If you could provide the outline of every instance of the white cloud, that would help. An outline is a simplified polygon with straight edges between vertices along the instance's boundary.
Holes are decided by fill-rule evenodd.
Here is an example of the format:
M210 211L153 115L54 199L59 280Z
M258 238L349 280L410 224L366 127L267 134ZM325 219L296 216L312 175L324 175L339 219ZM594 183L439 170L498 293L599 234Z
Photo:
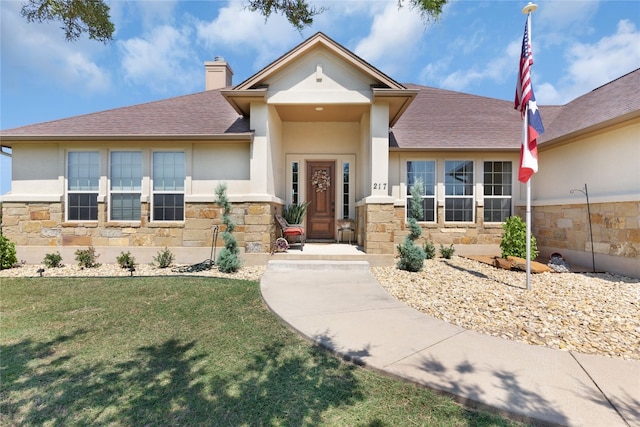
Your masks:
M494 82L501 83L514 74L512 72L513 64L517 63L517 59L520 49L517 42L512 42L497 56L484 62L479 65L470 65L468 69L457 70L448 74L444 74L446 70L449 66L450 60L439 61L424 68L421 73L421 77L426 83L435 81L438 87L458 91L464 91L473 85L480 82L489 80Z
M119 46L122 54L122 69L126 80L136 85L145 85L157 92L162 93L192 91L202 87L202 73L198 73L194 70L200 70L201 66L197 60L197 56L190 46L191 42L190 38L191 32L188 27L178 28L165 25L154 28L142 37L138 37L119 42Z
M266 20L259 12L252 12L245 7L245 3L231 0L227 6L220 8L218 16L212 21L208 22L200 21L196 22L197 39L208 49L212 52L211 59L224 49L231 48L237 51L242 50L246 54L254 57L253 68L264 66L281 55L283 51L303 41L299 34L285 18L277 14L273 14Z
M115 34L117 38L122 34L125 28L139 25L145 30L150 30L159 25L172 24L176 22L176 10L179 4L180 0L142 1L132 1L108 0L109 12L111 20L114 24L116 30Z
M426 30L425 25L420 16L416 11L406 6L399 9L395 2L389 2L382 12L375 15L368 35L358 43L355 49L355 53L367 61L375 65L386 73L392 75L402 75L402 71L407 68L405 63L416 56L411 54L419 48Z
M544 33L555 32L563 32L569 27L583 31L589 31L585 24L597 11L599 6L599 1L595 0L590 0L586 1L580 0L566 0L560 1L556 0L540 2L538 10L533 15L532 30L536 31L537 26L544 30Z
M100 56L109 47L83 38L74 42L67 42L58 23L28 23L20 14L20 2L0 2L2 21L2 33L1 42L2 62L12 64L11 69L3 68L3 75L17 81L23 79L25 75L48 84L61 84L79 93L103 93L110 89L111 81L109 73L100 67L93 58Z
M568 65L566 69L566 75L556 88L547 83L550 87L547 93L536 97L542 103L550 104L555 103L565 103L585 93L635 69L640 67L640 33L633 23L627 20L622 20L618 22L616 34L604 37L592 44L582 43L575 43L569 47L565 54ZM545 97L555 95L552 99Z

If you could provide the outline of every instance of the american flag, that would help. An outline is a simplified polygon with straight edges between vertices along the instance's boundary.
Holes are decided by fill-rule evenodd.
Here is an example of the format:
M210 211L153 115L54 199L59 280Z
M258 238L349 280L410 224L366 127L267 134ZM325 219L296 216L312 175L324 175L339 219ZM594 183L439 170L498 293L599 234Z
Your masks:
M527 104L531 96L532 88L531 90L530 68L533 63L533 56L529 36L529 18L528 16L525 26L523 39L520 59L518 79L516 87L515 102L514 108L520 111L523 117L525 113Z
M519 171L518 176L519 181L523 183L527 183L533 174L538 171L538 160L537 137L543 133L544 129L533 91L530 76L531 65L533 64L533 58L529 36L530 30L530 16L528 16L525 26L519 68L518 82L516 87L515 108L520 111L524 120L526 114L527 124L521 147Z

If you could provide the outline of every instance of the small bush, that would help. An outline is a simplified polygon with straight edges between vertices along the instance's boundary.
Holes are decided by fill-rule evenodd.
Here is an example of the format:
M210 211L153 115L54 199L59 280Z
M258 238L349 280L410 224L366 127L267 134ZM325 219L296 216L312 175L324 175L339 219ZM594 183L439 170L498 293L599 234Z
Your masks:
M513 256L526 259L526 224L519 216L513 216L506 219L502 226L504 231L500 245L502 255L502 258L506 258L509 256ZM535 259L538 255L537 245L535 237L531 234L530 247L530 252L531 260Z
M430 242L426 241L423 247L425 254L426 259L434 259L436 255L436 249L434 244Z
M131 255L129 251L125 253L123 252L116 258L117 262L121 268L126 269L134 268L136 264L135 262L135 258Z
M57 253L52 253L46 254L43 260L43 263L46 267L51 268L58 268L62 266L62 257L59 252L55 252Z
M404 244L398 244L399 260L397 266L399 269L411 272L418 272L422 270L425 258L425 254L422 248L416 245L411 241L407 239Z
M239 270L241 266L241 262L238 256L225 247L221 251L217 259L217 265L220 272L227 273L233 273Z
M4 236L0 234L0 270L12 268L17 262L17 257L14 243Z
M99 255L96 255L94 246L91 246L86 249L78 249L75 253L75 259L80 267L85 268L91 268L98 267L100 264L96 262Z
M440 248L440 256L446 259L451 259L451 258L455 252L455 249L452 243L449 247L444 247L441 243Z
M157 255L153 258L155 264L160 268L166 268L170 267L174 260L174 256L172 252L165 247L163 250L159 251Z
M411 188L410 211L411 215L407 220L407 226L409 233L402 244L397 247L400 258L397 265L399 269L413 272L417 272L422 270L425 257L425 251L414 243L420 237L422 230L417 220L423 217L423 209L421 199L424 187L421 179L417 179Z
M215 203L222 207L222 221L226 228L222 235L222 237L225 243L225 247L218 256L217 263L219 271L226 273L234 273L240 269L241 263L239 256L239 250L237 240L232 233L236 227L231 217L231 204L228 199L226 191L227 187L226 183L221 183L216 189L216 198Z

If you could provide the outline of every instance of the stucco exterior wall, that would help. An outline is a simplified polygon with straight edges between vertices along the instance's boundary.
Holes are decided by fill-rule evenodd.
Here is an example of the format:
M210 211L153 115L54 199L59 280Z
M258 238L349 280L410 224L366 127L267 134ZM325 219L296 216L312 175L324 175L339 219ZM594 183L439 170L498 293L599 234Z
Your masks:
M583 188L586 182L588 187L591 202L603 202L636 201L640 199L640 118L611 128L574 139L548 149L541 147L539 154L539 172L532 177L532 205L541 205L575 203L579 195L571 195L570 190Z
M34 142L14 143L12 158L12 192L1 197L4 202L43 202L62 201L66 192L66 156L68 151L92 150L100 152L100 167L99 200L104 200L108 197L109 153L113 151L142 151L143 160L142 201L148 201L151 193L151 153L156 150L169 150L184 151L186 164L185 191L185 199L193 201L212 200L216 186L223 182L227 183L229 194L249 194L251 175L250 145L247 141L229 142L127 141L91 141L63 142L58 143L38 143Z
M268 103L273 104L298 104L321 103L329 104L344 103L357 103L366 104L370 102L371 92L370 88L374 81L357 72L333 54L323 48L318 48L288 66L271 79L266 82L269 86Z
M555 252L561 253L568 262L592 270L594 257L596 270L614 272L640 278L640 137L640 119L635 119L546 148L541 147L539 155L539 172L532 177L532 232L536 239L541 255L546 257ZM592 256L586 202L585 185L589 196L594 252ZM515 212L525 219L524 197Z

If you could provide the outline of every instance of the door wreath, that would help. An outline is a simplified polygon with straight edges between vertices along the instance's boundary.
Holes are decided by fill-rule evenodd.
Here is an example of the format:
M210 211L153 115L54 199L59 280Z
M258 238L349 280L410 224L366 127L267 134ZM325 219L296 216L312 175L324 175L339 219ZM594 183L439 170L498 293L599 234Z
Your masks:
M328 171L323 169L324 170L317 170L313 172L312 179L312 184L316 192L323 192L327 190L330 186L330 177Z

